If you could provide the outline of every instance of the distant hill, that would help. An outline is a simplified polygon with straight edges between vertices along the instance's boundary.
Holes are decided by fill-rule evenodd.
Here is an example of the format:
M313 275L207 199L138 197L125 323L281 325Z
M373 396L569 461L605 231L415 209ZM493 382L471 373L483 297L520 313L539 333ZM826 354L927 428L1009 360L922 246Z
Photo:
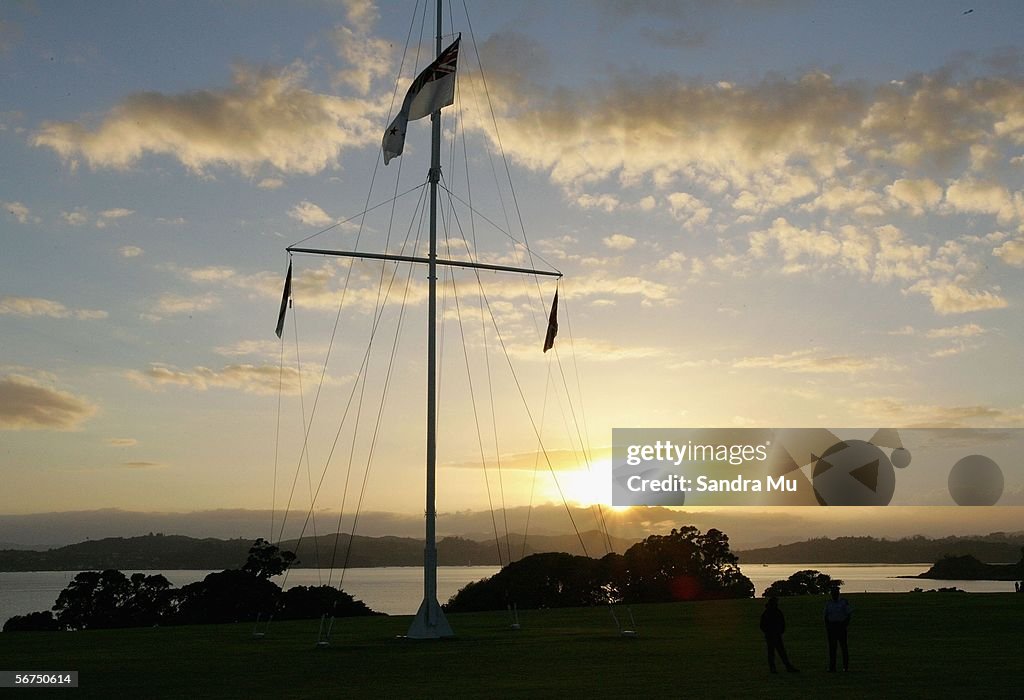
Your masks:
M919 536L895 540L861 537L819 538L772 547L737 551L741 564L808 563L881 563L902 564L935 562L945 557L970 555L983 562L994 563L1013 563L1019 560L1024 542L1024 534L993 533L985 536L951 537L935 539Z
M928 571L918 575L917 578L944 580L979 580L1016 581L1024 579L1024 550L1022 554L1020 561L1014 564L991 564L983 563L971 555L945 557L937 561Z
M149 534L145 536L91 540L44 551L0 549L0 571L67 571L100 570L110 568L125 570L221 569L236 568L244 563L252 540L245 538L225 540L210 538L199 539L178 535ZM332 561L340 568L348 556L349 567L420 566L423 561L424 540L402 537L353 537L343 533L336 539L334 534L304 539L297 550L295 539L282 542L282 549L296 552L298 568L329 567ZM439 565L499 565L498 549L494 541L480 542L463 538L447 537L438 541ZM560 536L541 535L528 537L525 554L555 551L581 555L582 549L575 535ZM590 554L600 556L606 552L599 532L581 533ZM511 534L512 557L518 560L523 554L523 536ZM613 537L613 548L621 552L634 542ZM505 539L501 538L502 557L507 560Z
M247 539L222 540L211 538L199 539L177 535L150 534L145 536L91 540L44 551L20 550L0 550L0 571L45 571L56 570L71 571L100 570L110 568L125 570L200 569L236 568L242 565L253 542Z

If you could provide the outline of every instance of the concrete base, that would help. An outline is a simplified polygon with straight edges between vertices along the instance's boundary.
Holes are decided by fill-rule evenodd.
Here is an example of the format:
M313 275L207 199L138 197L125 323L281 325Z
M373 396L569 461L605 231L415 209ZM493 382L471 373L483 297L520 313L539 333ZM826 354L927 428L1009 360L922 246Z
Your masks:
M408 630L407 639L434 639L455 636L439 604L435 599L429 600L425 598L422 602L417 613Z

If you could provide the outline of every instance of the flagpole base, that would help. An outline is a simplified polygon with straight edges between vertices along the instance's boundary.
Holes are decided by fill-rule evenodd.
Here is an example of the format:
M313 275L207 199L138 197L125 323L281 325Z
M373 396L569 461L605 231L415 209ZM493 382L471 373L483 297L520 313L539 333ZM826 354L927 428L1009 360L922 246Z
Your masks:
M455 636L437 600L424 598L415 617L412 622L406 636L410 639L436 639Z

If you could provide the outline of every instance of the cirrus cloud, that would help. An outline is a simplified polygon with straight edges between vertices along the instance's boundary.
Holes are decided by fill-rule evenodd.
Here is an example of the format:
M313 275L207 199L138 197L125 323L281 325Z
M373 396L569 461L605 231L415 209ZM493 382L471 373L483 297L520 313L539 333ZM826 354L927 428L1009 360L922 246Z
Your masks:
M854 374L865 371L892 369L892 363L884 358L847 355L832 355L824 354L818 349L807 349L767 356L747 357L734 361L733 366L739 368L768 368L800 373L833 374L831 373Z
M273 395L280 391L287 394L298 394L300 386L300 375L296 369L269 364L260 365L248 364L231 364L218 369L199 366L187 370L164 364L154 364L142 371L130 370L124 375L139 387L155 390L168 386L178 386L204 392L211 388L226 388L259 395ZM314 387L320 378L320 372L314 370L304 370L302 380ZM338 383L336 379L325 375L324 384Z

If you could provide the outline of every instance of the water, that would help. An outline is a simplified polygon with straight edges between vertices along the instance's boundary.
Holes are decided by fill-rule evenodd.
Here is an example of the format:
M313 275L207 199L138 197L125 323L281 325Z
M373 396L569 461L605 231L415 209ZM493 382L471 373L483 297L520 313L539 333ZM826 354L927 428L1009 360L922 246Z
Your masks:
M342 588L375 611L391 614L415 614L423 595L423 576L420 567L376 567L372 568L351 568L345 572ZM51 609L60 593L78 572L49 571L45 572L0 572L0 625L12 616ZM438 567L438 599L443 603L469 582L490 576L499 569L494 566ZM327 570L296 569L288 573L286 582L283 577L274 577L274 582L286 588L327 584L331 572ZM148 575L163 574L174 586L179 587L202 579L212 571L206 570L173 570L163 571L149 570L140 572ZM341 571L335 569L330 584L337 586ZM124 571L128 577L138 571Z
M1013 581L942 581L896 578L916 575L928 569L929 564L893 565L836 563L832 564L748 564L741 568L754 584L758 596L772 583L802 569L815 569L844 580L846 592L908 592L917 587L925 589L954 586L972 593L1013 592ZM391 614L414 614L422 597L422 570L417 567L375 567L347 569L342 588L375 610ZM0 572L0 623L12 616L51 609L60 592L78 572ZM462 567L438 567L438 599L443 602L468 583L491 575L499 569L492 566L466 566ZM296 569L289 573L284 587L328 584L329 570ZM146 575L161 573L176 587L203 579L210 571L204 570L141 571ZM337 586L340 572L335 571L330 583ZM283 577L276 577L275 582L281 585ZM126 576L137 572L127 570Z
M901 593L909 592L915 588L932 589L943 587L955 587L971 593L1014 592L1013 581L939 580L903 578L899 576L915 576L929 569L931 563L893 565L887 564L857 564L835 563L831 564L748 564L740 567L744 574L754 583L756 595L760 596L769 585L778 579L785 579L797 571L810 569L819 571L844 581L843 592Z

